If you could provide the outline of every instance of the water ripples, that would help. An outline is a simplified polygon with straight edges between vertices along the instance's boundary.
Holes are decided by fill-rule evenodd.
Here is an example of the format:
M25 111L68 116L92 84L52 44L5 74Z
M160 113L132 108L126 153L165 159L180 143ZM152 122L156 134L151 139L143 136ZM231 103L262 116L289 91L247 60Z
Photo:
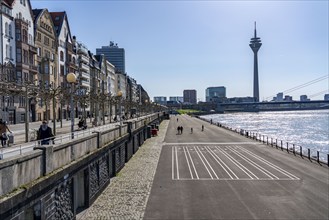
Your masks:
M315 111L294 111L272 112L246 113L238 113L218 114L203 116L201 117L208 120L212 119L216 123L220 123L229 127L247 130L252 132L256 132L269 137L300 146L320 151L323 153L329 153L329 110L319 110Z

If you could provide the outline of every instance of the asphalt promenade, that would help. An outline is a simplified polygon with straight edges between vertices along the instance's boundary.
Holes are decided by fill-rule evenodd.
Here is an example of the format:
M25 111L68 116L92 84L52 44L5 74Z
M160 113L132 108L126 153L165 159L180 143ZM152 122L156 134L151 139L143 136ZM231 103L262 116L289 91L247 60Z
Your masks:
M158 136L147 140L140 149L113 180L107 188L91 207L79 214L77 219L156 219L160 220L165 219L264 219L329 219L329 168L316 163L263 144L252 140L235 133L186 115L172 116L169 123L165 121L161 123ZM183 126L183 133L178 135L177 126ZM200 128L204 124L204 131Z

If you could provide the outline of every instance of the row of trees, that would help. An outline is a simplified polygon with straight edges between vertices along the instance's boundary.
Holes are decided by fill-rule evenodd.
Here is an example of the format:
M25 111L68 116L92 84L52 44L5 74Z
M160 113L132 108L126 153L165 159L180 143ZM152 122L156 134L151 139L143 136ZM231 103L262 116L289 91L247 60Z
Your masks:
M117 121L121 119L128 119L134 117L138 117L153 112L162 110L163 106L148 102L142 103L133 102L115 94L106 94L101 91L91 91L84 94L79 94L79 90L75 85L72 92L69 87L64 88L51 85L47 85L39 84L35 81L26 81L23 83L16 83L0 82L0 95L4 101L6 99L11 100L16 105L25 109L25 126L26 134L25 139L27 143L29 140L29 123L31 119L31 106L33 105L37 106L44 111L45 119L53 121L53 131L56 136L56 122L60 122L61 127L63 126L64 112L64 108L67 112L74 111L75 118L79 117L88 118L92 121L93 120L95 126L106 123L106 119L109 122ZM69 101L72 93L73 96L74 104L74 109L69 109Z

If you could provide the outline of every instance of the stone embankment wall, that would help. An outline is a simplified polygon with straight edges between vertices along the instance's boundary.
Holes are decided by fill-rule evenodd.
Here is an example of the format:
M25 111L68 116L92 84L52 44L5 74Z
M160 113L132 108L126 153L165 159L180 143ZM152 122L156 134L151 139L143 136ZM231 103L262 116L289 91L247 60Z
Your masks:
M44 146L39 147L33 151L17 157L0 161L0 219L74 219L77 211L88 207L98 196L109 183L111 178L117 174L150 135L151 125L154 127L164 119L165 113L157 113L132 121L125 123L121 128L117 127L106 131L98 132L86 137L75 139L65 144Z

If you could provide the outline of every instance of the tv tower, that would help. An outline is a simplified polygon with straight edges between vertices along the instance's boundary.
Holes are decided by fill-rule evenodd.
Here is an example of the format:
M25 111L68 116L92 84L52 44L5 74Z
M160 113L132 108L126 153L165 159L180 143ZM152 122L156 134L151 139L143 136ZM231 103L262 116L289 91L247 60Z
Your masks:
M256 28L256 21L255 24L254 36L255 37L251 38L250 43L249 45L252 50L254 54L254 82L253 95L255 102L259 102L259 90L258 73L258 60L257 53L262 44L261 41L259 37L257 37Z

